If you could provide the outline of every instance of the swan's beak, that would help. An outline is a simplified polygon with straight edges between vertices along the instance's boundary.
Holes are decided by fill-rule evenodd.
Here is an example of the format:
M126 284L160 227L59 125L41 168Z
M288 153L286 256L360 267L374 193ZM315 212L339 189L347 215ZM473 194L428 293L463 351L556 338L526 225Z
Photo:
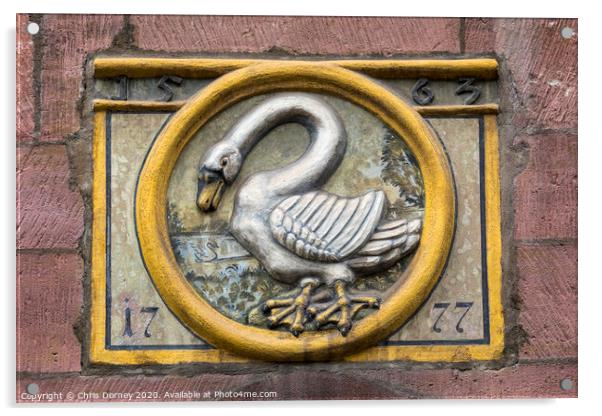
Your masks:
M204 168L203 167L199 173L198 184L197 205L200 210L206 212L216 210L221 200L225 187L225 181L221 173Z

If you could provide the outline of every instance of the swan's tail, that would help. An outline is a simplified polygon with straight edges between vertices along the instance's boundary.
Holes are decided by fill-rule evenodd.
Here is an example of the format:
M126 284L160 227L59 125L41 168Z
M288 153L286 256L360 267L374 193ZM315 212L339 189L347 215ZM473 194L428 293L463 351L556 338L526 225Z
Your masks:
M376 229L366 244L355 253L356 254L345 263L359 274L370 274L387 269L417 247L420 237L422 223L421 219L403 219L399 220L381 222Z

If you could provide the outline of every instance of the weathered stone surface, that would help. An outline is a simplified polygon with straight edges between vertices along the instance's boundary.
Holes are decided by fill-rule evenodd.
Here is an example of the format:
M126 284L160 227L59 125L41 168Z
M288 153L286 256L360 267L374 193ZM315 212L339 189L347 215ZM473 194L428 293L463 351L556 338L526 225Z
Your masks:
M114 38L120 31L123 25L123 16L113 15L45 15L41 25L40 35L43 36L42 85L41 134L43 140L50 141L63 140L65 135L73 133L80 128L80 118L78 110L78 101L83 90L82 77L86 55L93 52L110 46Z
M34 139L34 99L33 76L33 38L27 31L27 25L29 21L28 15L24 14L17 14L16 31L16 126L17 141L29 141Z
M517 250L519 274L520 314L520 323L528 336L527 342L521 347L520 354L522 358L577 358L577 245L555 246L531 246L521 245Z
M79 316L83 301L83 293L81 280L83 272L83 261L77 253L36 253L18 252L17 260L17 371L36 372L67 372L80 370L81 345L74 334L73 326Z
M17 382L17 401L28 402L22 395L27 385L33 382L39 385L40 393L49 392L62 393L64 402L68 392L73 392L75 397L81 392L95 393L101 396L87 401L119 401L117 397L103 399L102 393L132 393L142 391L159 392L159 399L150 400L134 399L132 401L167 401L182 400L165 397L165 393L197 391L202 397L195 400L216 400L216 392L275 392L278 396L270 400L317 399L389 399L412 398L474 398L577 397L577 366L572 364L522 364L499 371L482 370L457 371L448 369L434 370L427 369L404 371L394 369L331 371L318 371L298 370L290 372L239 375L205 374L189 377L179 376L85 377L77 376L49 379L26 377L20 377ZM560 380L569 377L573 382L574 388L569 391L560 390ZM210 392L210 397L202 398L204 392Z
M384 54L435 52L459 52L459 19L431 18L393 18L389 17L369 18L341 17L226 16L146 16L132 16L131 21L135 28L135 42L137 46L146 49L169 51L236 52L265 52L280 50L296 54Z
M518 95L518 99L510 103L516 114L512 123L517 128L577 128L577 19L466 19L465 32L465 51L471 53L489 53L494 52L507 61L507 68L510 72L511 80L515 83L513 92ZM566 27L571 28L575 33L568 40L561 35L561 30Z
M515 237L521 240L544 239L564 239L577 237L577 136L563 133L548 133L531 136L521 136L515 139L515 145L527 146L529 150L529 160L527 166L515 180L514 198L516 214L515 221Z
M17 147L17 249L34 248L77 248L78 240L83 231L83 203L79 192L69 189L69 165L65 145L47 145L32 147Z

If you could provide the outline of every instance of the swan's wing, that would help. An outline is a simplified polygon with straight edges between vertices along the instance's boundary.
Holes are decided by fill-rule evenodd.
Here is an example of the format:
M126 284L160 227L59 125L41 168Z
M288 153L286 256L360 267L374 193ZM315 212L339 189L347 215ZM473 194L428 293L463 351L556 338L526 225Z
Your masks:
M371 191L359 197L353 198L340 197L323 191L315 191L304 194L292 196L284 200L274 208L270 216L270 224L273 236L281 244L292 252L305 259L326 262L337 262L352 254L368 241L382 217L386 199L383 191Z

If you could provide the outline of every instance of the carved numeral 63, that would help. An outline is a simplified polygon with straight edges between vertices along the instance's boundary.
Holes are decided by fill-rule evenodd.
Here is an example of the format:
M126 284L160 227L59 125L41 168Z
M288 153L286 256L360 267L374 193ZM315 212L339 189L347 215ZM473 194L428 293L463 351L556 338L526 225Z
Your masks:
M474 85L475 79L473 78L461 78L457 81L461 84L459 85L454 94L459 95L469 93L469 95L465 98L464 103L468 105L473 104L479 99L481 92L480 88Z
M432 103L434 99L434 95L430 88L427 86L429 81L425 78L420 78L416 83L412 89L411 93L414 101L415 102L420 105L428 105Z

